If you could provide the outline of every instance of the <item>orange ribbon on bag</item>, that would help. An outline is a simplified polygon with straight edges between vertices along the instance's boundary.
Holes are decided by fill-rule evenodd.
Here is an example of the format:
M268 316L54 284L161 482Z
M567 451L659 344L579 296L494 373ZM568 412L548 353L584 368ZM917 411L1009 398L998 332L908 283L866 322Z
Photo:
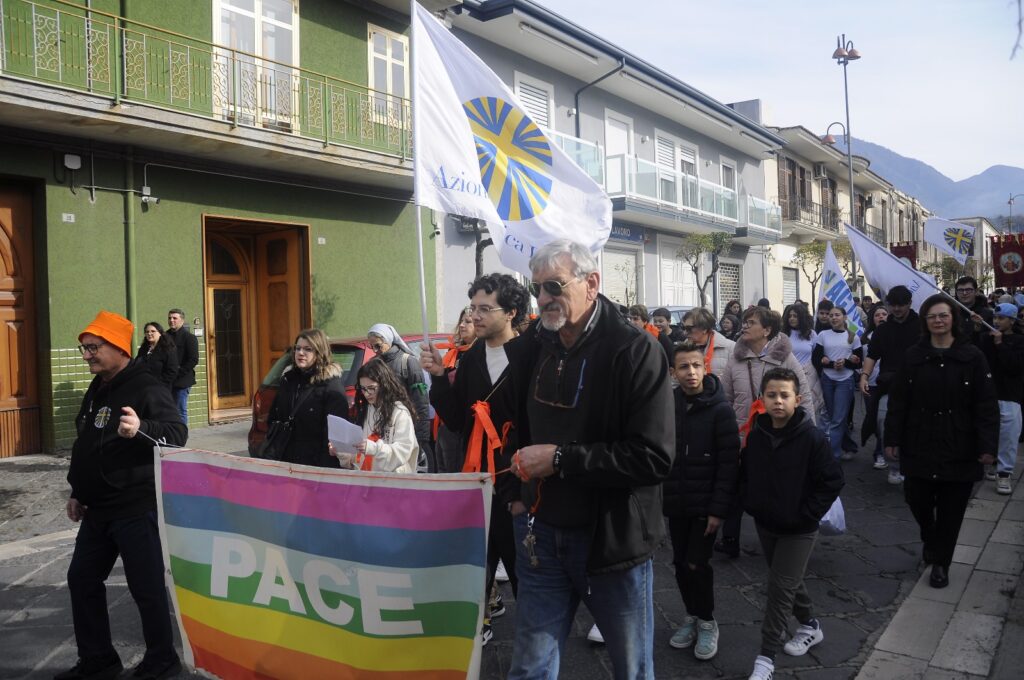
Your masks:
M476 401L471 408L474 418L474 424L470 434L465 460L462 472L472 472L479 473L482 468L482 457L485 446L484 439L485 434L487 439L486 445L488 469L493 481L495 481L495 450L500 448L502 444L491 418L490 405L485 401ZM507 434L507 427L503 430Z
M705 351L704 360L706 374L712 374L712 365L715 347L715 334L713 330L709 331L710 337Z

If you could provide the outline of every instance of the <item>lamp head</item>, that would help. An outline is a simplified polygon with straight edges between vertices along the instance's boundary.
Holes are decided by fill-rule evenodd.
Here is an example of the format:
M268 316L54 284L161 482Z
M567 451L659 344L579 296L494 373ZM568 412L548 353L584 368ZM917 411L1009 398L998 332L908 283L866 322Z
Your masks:
M853 48L852 43L847 53L846 58L849 61L853 61L862 58L857 49Z
M830 134L826 134L822 139L822 143L829 145L833 145L837 142L834 136Z
M838 46L835 50L832 56L833 59L840 61L844 59L848 59L849 56L846 50L842 46Z

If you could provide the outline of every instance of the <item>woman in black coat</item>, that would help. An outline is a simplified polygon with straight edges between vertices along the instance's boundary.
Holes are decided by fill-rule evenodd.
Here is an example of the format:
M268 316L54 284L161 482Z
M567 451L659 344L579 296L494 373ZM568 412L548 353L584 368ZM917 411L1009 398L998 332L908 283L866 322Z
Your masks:
M327 415L333 415L348 419L349 405L344 389L341 367L333 361L327 336L320 329L307 329L298 334L293 347L293 365L283 373L278 391L268 415L268 428L275 422L292 421L291 431L281 461L314 466L340 468L339 460L329 450Z
M147 323L144 327L144 339L138 350L136 360L146 365L151 374L170 389L178 372L179 364L177 349L171 336L164 333L164 328L156 321Z
M959 310L943 295L934 295L925 301L919 311L923 328L921 343L908 349L903 367L893 380L884 428L885 452L890 459L900 458L905 498L920 528L924 561L932 565L929 583L936 588L948 586L948 571L973 484L982 479L983 465L994 463L998 440L999 413L993 380L982 351L960 336Z

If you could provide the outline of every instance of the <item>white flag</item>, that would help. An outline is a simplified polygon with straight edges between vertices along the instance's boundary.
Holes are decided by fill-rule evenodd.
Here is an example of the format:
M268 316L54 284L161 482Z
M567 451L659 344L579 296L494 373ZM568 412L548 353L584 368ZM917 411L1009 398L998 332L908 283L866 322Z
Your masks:
M847 314L847 328L860 337L864 331L864 323L859 309L854 302L852 293L835 256L830 242L828 242L824 259L821 286L819 290L818 300L827 299L835 305L845 310Z
M916 312L925 300L939 291L932 276L914 269L858 230L847 224L846 233L866 278L872 288L882 291L883 295L892 288L898 285L906 286L912 294L912 307Z
M960 265L964 265L968 257L972 256L974 251L975 227L938 218L928 218L924 226L924 240L933 245L939 250L955 258Z
M418 203L442 212L485 220L502 264L529 277L528 261L537 248L560 237L579 242L596 254L607 240L612 225L611 204L605 192L548 138L526 113L512 92L486 65L425 9L414 2L413 30L414 94L414 171Z

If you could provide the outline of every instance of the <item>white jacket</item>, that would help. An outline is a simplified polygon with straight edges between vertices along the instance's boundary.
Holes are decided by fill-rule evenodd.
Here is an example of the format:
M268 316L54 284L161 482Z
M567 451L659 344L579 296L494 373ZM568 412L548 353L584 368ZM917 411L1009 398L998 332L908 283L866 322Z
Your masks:
M415 473L419 450L412 418L406 406L399 402L395 406L390 423L387 428L387 436L375 441L369 441L377 415L377 410L374 405L369 405L363 427L363 434L367 437L366 454L373 456L372 471L383 472Z

